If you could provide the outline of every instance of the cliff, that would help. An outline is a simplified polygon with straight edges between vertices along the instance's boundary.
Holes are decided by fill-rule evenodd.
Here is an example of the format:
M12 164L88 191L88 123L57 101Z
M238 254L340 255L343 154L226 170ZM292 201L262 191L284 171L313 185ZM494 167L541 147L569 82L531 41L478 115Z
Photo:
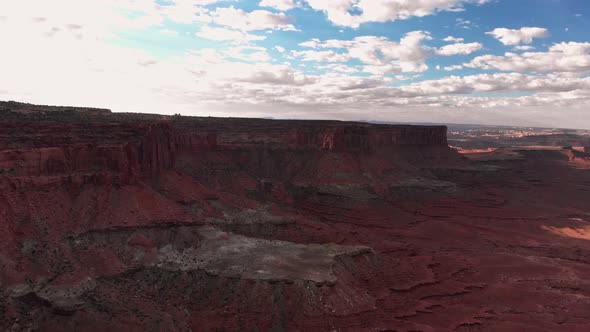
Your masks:
M174 127L177 137L177 143L181 146L188 146L204 149L237 149L251 147L264 147L270 149L278 149L344 151L369 151L394 146L403 145L447 146L446 127L442 126L410 126L376 125L360 123L317 121L310 121L304 122L298 121L246 120L229 120L230 126L222 120L194 120L187 118L176 123Z
M312 151L373 153L378 150L398 146L417 146L446 147L446 126L394 126L322 121L278 121L254 119L179 118L123 114L112 114L109 110L65 108L55 108L14 103L0 104L0 173L3 185L20 187L32 184L52 184L63 181L129 184L135 182L140 178L154 176L162 170L174 169L177 149L199 151Z
M166 123L78 123L62 124L51 122L40 121L38 122L15 122L3 123L0 129L0 174L5 185L8 181L15 187L37 182L48 184L66 180L87 182L88 181L128 183L136 181L138 177L154 175L163 169L171 169L174 164L174 135Z

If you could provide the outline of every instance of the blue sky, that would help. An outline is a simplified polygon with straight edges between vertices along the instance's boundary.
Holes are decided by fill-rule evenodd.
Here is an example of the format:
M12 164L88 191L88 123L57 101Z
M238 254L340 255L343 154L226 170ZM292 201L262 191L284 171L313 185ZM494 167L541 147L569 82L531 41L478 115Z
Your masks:
M32 0L4 1L0 6L0 37L5 45L0 66L0 98L47 104L69 104L107 107L119 111L225 116L458 123L469 123L590 128L590 36L590 2L581 0L263 0L112 0L90 1L58 0L47 3Z

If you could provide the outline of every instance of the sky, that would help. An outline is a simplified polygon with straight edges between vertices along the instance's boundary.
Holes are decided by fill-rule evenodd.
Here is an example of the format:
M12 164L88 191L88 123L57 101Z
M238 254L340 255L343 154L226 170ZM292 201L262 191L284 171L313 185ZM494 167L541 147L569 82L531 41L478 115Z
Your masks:
M103 107L114 111L209 116L359 120L402 122L460 123L576 128L590 128L590 1L584 0L51 0L2 0L0 6L0 99L43 104Z

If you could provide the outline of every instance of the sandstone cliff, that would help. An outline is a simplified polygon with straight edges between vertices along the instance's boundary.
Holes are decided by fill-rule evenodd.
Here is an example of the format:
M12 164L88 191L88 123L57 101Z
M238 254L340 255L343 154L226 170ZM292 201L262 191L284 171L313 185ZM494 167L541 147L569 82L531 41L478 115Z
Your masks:
M0 110L0 120L3 124L0 130L0 172L4 186L20 187L35 184L49 184L63 181L130 184L140 177L149 177L174 168L177 149L197 151L279 151L312 151L368 153L398 146L425 146L446 148L446 127L394 126L322 121L311 122L201 118L161 118L112 114L106 110L59 108L44 107L14 103L5 103Z

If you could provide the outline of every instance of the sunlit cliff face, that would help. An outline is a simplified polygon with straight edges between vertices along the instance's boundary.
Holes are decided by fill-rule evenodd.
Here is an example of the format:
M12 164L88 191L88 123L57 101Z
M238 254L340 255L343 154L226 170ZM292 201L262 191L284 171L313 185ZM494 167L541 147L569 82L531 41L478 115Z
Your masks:
M0 4L0 37L4 43L0 64L0 98L47 104L74 104L107 107L115 110L206 115L438 122L577 127L590 127L590 118L585 111L589 105L590 44L587 37L589 8L585 2L553 1L539 6L538 1L442 0L405 1L397 0L264 0L260 1L198 0L113 0L86 2L67 0L44 2L26 0Z
M542 228L547 231L551 232L551 233L566 237L578 239L590 240L590 226L587 226L585 221L579 218L572 218L572 222L580 223L580 227L562 227L564 228L544 226Z

